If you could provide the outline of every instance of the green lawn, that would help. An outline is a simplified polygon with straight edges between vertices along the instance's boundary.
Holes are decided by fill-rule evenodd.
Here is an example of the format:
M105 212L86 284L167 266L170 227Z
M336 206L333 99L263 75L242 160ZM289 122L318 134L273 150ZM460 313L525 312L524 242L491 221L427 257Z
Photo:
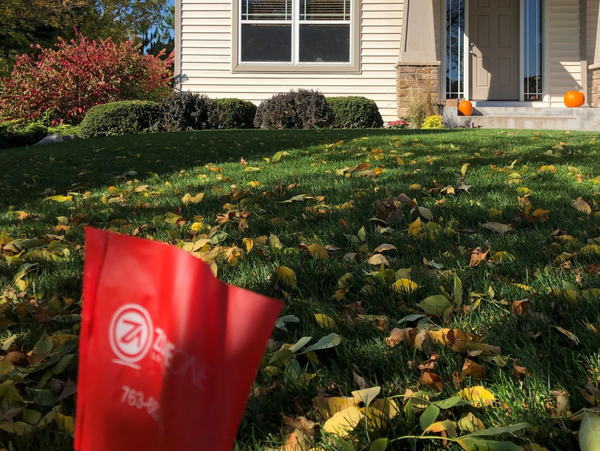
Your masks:
M582 133L481 130L421 132L382 130L338 131L256 131L252 130L154 134L86 140L0 152L0 304L4 360L0 362L0 409L27 407L13 418L19 426L0 424L0 442L9 450L70 450L69 417L74 414L75 396L67 396L76 376L76 340L80 308L85 225L164 241L179 246L203 238L212 239L200 252L213 251L220 279L285 301L283 315L294 315L298 320L276 330L252 392L238 438L238 450L277 448L286 440L284 415L324 424L328 412L314 408L313 398L349 396L359 388L357 372L382 391L378 399L388 398L389 415L382 421L361 421L346 440L362 451L375 439L422 435L422 427L438 420L461 435L469 434L465 418L470 412L488 428L528 422L533 428L486 439L544 446L553 451L576 449L580 423L566 417L600 401L599 329L600 325L598 263L600 259L600 161L595 135ZM337 347L299 355L283 368L269 361L280 346L310 335L313 343L332 332L342 338ZM496 397L485 407L476 395L472 405L447 401L421 415L425 407L480 385ZM443 441L402 439L388 444L394 450L440 449ZM305 435L314 435L316 449L333 449L324 432L307 425ZM455 275L462 281L462 303L457 305L455 295ZM296 287L281 268L290 268L296 275ZM399 333L394 328L405 329L405 339L392 348ZM41 414L53 423L40 428ZM305 201L283 202L301 194ZM505 444L493 449L517 449Z

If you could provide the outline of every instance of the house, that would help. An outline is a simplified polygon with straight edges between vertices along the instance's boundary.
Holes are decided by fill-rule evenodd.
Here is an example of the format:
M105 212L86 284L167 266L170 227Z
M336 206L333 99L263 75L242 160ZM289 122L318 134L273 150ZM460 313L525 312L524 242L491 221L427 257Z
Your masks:
M410 94L426 89L444 105L451 105L462 98L474 101L477 116L473 120L484 125L501 127L600 130L600 109L591 108L567 109L563 102L564 93L573 89L583 90L588 107L600 107L600 0L176 0L176 74L182 75L182 89L204 93L213 98L236 97L258 103L274 94L296 88L318 89L327 96L361 95L374 99L385 121L404 116Z

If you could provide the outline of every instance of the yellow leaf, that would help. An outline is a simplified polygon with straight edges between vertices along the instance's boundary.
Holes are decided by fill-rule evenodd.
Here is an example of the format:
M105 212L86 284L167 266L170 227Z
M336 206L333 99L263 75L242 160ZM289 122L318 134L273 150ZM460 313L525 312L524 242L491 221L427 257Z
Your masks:
M557 170L554 166L550 165L546 166L542 166L539 171L540 172L547 172L556 173L557 171Z
M503 252L496 252L493 256L493 258L494 262L498 263L509 262L515 261L515 257L511 254L505 251L501 251Z
M492 208L491 208L487 211L489 211L490 215L494 217L497 216L501 216L503 212L503 211L498 209Z
M312 400L313 406L318 409L321 414L326 418L329 418L338 413L344 410L357 405L355 398L351 397L317 397Z
M580 252L588 256L592 256L600 254L600 246L596 245L589 245L583 247Z
M203 223L201 222L194 222L191 227L191 230L194 231L200 231L202 229L203 225Z
M75 431L74 418L70 416L63 415L57 412L55 415L55 420L57 424L59 430L69 433L71 435L73 435Z
M425 434L429 432L436 433L447 432L449 437L457 437L458 435L454 423L448 420L444 420L444 421L433 423L422 433Z
M399 157L397 157L396 162L397 160L397 164L402 166L403 165L405 164L403 160Z
M364 242L366 239L366 232L364 227L363 227L358 231L358 235L357 233L359 239Z
M195 196L191 196L188 192L183 196L182 201L184 205L188 205L190 203L196 204L200 203L203 199L204 195L204 193L199 193Z
M544 222L548 220L548 213L550 213L550 210L538 209L537 209L530 215L538 219L539 221Z
M569 339L575 343L579 345L580 341L577 336L573 333L561 327L556 326L552 325L551 327L552 327L559 331L560 332Z
M421 218L417 218L412 224L410 224L408 231L408 236L411 237L411 236L416 238L420 236L422 232L422 223L420 219Z
M335 328L336 324L334 319L326 315L322 314L314 314L316 320L321 327L331 329L331 328Z
M392 287L396 292L401 293L403 292L408 293L414 292L418 287L418 285L414 282L408 279L403 278L398 280L392 285Z
M261 185L260 182L256 181L251 181L247 183L247 186L255 188L260 186Z
M473 433L479 430L484 430L486 428L482 421L473 415L474 414L470 412L463 415L457 424L460 429L465 432Z
M250 253L254 245L254 240L253 240L249 238L244 238L243 241L246 247L247 251L247 253Z
M73 196L69 196L55 195L57 196L52 196L44 199L44 201L53 200L59 202L64 202L71 201Z
M358 424L365 416L355 407L353 406L337 413L324 424L323 429L327 432L340 437L346 436L355 429Z
M387 259L384 255L380 254L374 254L373 256L369 258L368 263L372 265L378 266L383 265L389 266L389 263Z
M324 246L318 244L314 244L310 246L308 246L308 248L309 254L313 257L319 260L328 260L329 256L327 251Z
M523 194L534 194L534 191L531 190L525 187L521 187L517 188L517 191Z
M559 264L567 261L575 257L576 257L577 253L571 253L563 252L555 258L554 263Z
M458 393L458 396L471 403L474 407L482 407L485 405L490 405L494 403L496 399L494 395L482 386L475 386L477 387L466 388Z
M412 184L407 188L410 190L418 190L422 189L422 185L418 184Z
M284 266L276 267L276 273L278 278L287 288L292 290L297 288L297 281L295 272L289 268Z
M281 250L283 247L278 237L272 234L269 237L269 244L272 249L277 250Z
M339 301L343 300L345 296L345 295L349 290L349 288L348 287L344 287L336 290L332 296L332 299Z

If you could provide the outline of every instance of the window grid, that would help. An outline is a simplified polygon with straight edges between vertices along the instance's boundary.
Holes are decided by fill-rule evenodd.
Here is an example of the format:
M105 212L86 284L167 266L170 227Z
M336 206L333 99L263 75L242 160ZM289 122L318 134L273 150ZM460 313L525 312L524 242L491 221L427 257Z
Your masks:
M291 65L298 66L310 64L351 65L353 48L352 31L352 15L351 0L329 0L329 3L342 3L342 10L341 14L320 14L321 17L341 17L336 20L325 20L321 19L313 20L301 19L307 16L316 15L307 13L307 4L312 0L273 0L285 3L284 12L286 19L280 20L282 14L277 12L271 13L250 13L250 8L253 3L260 3L261 0L240 0L240 6L241 12L239 25L240 29L238 45L239 51L239 63L251 63L275 65ZM292 55L290 61L242 61L242 31L243 25L253 25L290 25L292 30L291 44L292 48ZM304 25L348 25L349 34L348 61L300 61L300 38L300 28ZM300 9L304 4L304 15ZM269 19L269 17L277 17L280 19ZM262 0L267 3L274 3L267 0ZM257 18L258 16L266 19Z

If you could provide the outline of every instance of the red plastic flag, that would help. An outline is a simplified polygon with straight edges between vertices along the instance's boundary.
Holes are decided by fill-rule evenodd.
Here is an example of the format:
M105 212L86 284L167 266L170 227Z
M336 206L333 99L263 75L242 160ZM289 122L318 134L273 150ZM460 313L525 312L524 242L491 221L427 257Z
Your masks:
M78 451L203 451L231 451L251 386L282 304L278 301L218 281L204 262L175 247L88 228L86 232L86 253L75 447Z

